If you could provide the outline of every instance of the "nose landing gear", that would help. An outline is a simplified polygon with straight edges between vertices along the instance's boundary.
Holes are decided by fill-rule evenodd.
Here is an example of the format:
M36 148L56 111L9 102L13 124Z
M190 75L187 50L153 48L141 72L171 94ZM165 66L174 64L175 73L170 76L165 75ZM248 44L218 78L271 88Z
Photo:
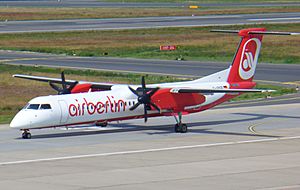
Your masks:
M21 130L23 131L22 136L23 139L31 139L31 134L28 129L23 129L25 130Z
M178 114L178 119L174 114L175 119L177 123L175 126L175 132L178 133L186 133L188 130L187 125L183 123L182 122L182 114L180 111Z

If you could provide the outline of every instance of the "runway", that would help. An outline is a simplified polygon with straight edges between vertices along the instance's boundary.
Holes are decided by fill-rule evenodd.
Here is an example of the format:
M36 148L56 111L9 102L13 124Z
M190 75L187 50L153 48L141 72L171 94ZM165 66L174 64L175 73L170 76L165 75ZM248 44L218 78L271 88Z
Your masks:
M2 22L0 25L0 33L13 33L36 32L52 32L73 31L96 30L109 30L132 29L162 28L169 27L185 27L223 25L249 24L268 23L296 23L300 22L300 12L296 13L279 13L257 14L248 14L226 15L195 16L162 17L125 18L97 19L78 19L58 20L36 21L14 21Z
M190 5L190 3L176 3L142 2L128 2L121 0L118 2L114 2L94 0L84 0L86 1L78 0L22 0L24 1L18 0L8 0L4 1L0 1L0 6L21 7L181 7ZM266 3L253 3L228 3L224 4L214 3L193 3L193 5L197 5L203 7L229 7L234 6L239 7L243 7L248 6L246 7L266 6L270 7L271 6L275 7L278 6L300 6L300 3L295 2L279 3L274 2Z
M58 55L36 53L5 51L0 51L0 63L19 65L45 66L54 67L61 67L68 68L101 70L105 71L132 72L148 74L170 75L187 78L199 78L219 71L229 67L230 63L216 63L210 62L188 61L162 60L140 59L122 58L100 57L82 57ZM264 64L260 63L257 67L255 78L258 82L271 83L286 83L300 85L300 80L299 75L300 69L300 65L296 64Z
M300 115L300 103L289 104L257 106L252 107L226 108L215 109L183 117L188 124L190 133L180 134L173 132L174 118L166 118L150 119L146 125L142 120L133 120L119 123L113 123L106 128L81 128L65 130L59 129L49 129L32 131L33 139L25 140L19 138L19 132L9 129L5 126L0 126L0 184L3 189L53 189L152 189L260 189L266 190L285 189L300 189L300 159L300 131L299 127Z

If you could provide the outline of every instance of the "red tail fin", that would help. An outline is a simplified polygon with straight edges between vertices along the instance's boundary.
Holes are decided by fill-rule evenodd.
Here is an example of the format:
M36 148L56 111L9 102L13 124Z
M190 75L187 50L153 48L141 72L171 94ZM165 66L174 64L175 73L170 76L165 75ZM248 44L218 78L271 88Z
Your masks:
M238 34L242 37L240 44L234 58L233 62L231 66L230 71L227 82L248 82L252 81L254 76L257 63L260 51L263 34L254 34L250 32L257 32L266 31L266 29L264 28L248 28L250 29L246 29L240 30Z

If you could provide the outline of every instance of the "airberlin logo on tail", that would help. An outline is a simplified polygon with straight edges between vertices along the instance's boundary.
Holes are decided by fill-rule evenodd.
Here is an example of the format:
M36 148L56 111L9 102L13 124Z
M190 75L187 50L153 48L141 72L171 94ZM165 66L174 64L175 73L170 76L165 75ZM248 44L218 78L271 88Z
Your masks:
M245 80L249 79L254 76L255 71L259 54L261 46L261 44L260 40L256 38L251 38L253 39L250 39L245 43L243 48L242 55L240 62L239 69L239 75L241 78L241 79Z

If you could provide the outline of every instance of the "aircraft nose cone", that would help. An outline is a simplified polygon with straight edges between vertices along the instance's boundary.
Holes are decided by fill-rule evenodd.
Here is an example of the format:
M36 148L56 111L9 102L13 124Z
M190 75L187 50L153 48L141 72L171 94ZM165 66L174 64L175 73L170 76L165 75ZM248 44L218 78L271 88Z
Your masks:
M30 122L28 118L28 116L27 118L25 113L25 116L21 110L13 119L10 124L10 127L13 128L20 129L29 128L30 124Z

